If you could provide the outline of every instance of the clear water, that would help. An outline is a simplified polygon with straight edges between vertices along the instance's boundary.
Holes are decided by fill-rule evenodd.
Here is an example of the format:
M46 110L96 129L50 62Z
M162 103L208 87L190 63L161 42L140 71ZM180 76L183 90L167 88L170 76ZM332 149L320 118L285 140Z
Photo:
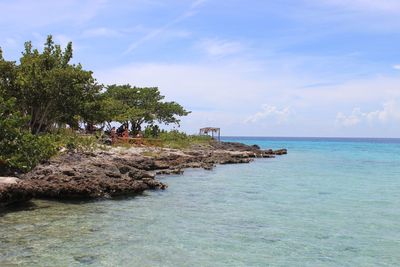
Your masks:
M246 266L400 266L400 140L315 139L247 138L228 138L251 144L255 143L265 148L289 148L289 154L275 159L257 160L251 164L218 166L214 171L189 170L182 176L171 176L162 179L170 185L167 191L146 192L143 196L128 199L79 203L64 203L45 201L35 201L35 207L4 214L0 218L0 266Z

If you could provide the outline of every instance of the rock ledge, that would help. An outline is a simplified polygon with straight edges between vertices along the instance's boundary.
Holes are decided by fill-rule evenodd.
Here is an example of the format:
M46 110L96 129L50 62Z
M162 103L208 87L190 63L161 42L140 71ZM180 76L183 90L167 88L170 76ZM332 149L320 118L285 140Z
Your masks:
M181 174L185 168L203 168L210 171L216 164L226 164L249 163L255 158L272 158L276 155L282 155L287 153L287 149L275 150L262 150L257 146L249 146L238 143L219 143L215 142L208 146L201 146L183 150L150 147L112 148L107 151L97 151L89 153L66 152L35 168L30 172L19 177L8 177L0 178L0 207L13 203L28 200L34 197L60 200L73 199L86 199L107 198L124 195L137 194L150 189L166 189L167 185L155 179L156 175L175 174Z

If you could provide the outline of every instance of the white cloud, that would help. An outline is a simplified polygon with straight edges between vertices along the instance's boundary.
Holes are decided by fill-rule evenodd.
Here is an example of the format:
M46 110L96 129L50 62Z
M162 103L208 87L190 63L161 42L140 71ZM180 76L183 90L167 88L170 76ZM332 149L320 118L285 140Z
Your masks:
M213 39L207 39L203 40L196 46L205 51L208 55L213 56L224 56L241 52L243 50L243 46L241 43L233 41L223 40L215 38Z
M397 102L392 100L384 103L382 109L377 110L368 112L362 112L360 108L354 108L350 115L346 115L341 112L337 114L336 122L340 125L347 126L354 126L359 124L365 122L369 123L371 125L377 122L383 124L391 122L400 122L400 107Z
M269 117L276 119L278 123L281 123L287 120L291 112L289 107L285 107L281 109L280 109L275 106L266 104L262 106L262 110L250 116L243 121L246 123L256 123Z
M363 116L364 116L360 109L361 108L354 108L351 114L350 115L346 115L340 112L337 114L336 121L337 124L345 126L352 126L356 125L360 123Z
M394 65L393 68L397 70L400 70L400 64L396 64L398 65Z

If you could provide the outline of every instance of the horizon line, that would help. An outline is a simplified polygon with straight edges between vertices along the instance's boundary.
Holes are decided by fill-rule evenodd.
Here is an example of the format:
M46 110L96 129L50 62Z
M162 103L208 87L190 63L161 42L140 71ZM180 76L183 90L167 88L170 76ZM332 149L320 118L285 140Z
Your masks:
M400 139L400 137L346 137L322 136L265 136L251 135L245 136L247 135L221 135L221 138L228 137L247 137L256 138L260 137L265 138L310 138L308 139L315 138L336 139Z

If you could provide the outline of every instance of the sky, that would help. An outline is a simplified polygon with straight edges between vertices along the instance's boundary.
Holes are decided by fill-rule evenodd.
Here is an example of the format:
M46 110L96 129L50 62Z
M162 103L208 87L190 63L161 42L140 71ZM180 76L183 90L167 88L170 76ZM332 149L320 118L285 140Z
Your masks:
M157 86L169 101L175 100L193 113L182 119L180 130L196 134L199 128L209 126L220 127L222 135L243 136L380 137L400 137L400 0L270 0L259 1L225 0L59 0L16 0L12 1L0 0L0 43L6 59L18 61L25 41L31 40L35 46L41 48L48 34L52 34L57 43L65 46L69 40L73 42L75 63L81 63L85 69L92 70L97 81L104 84L131 84L137 86Z

